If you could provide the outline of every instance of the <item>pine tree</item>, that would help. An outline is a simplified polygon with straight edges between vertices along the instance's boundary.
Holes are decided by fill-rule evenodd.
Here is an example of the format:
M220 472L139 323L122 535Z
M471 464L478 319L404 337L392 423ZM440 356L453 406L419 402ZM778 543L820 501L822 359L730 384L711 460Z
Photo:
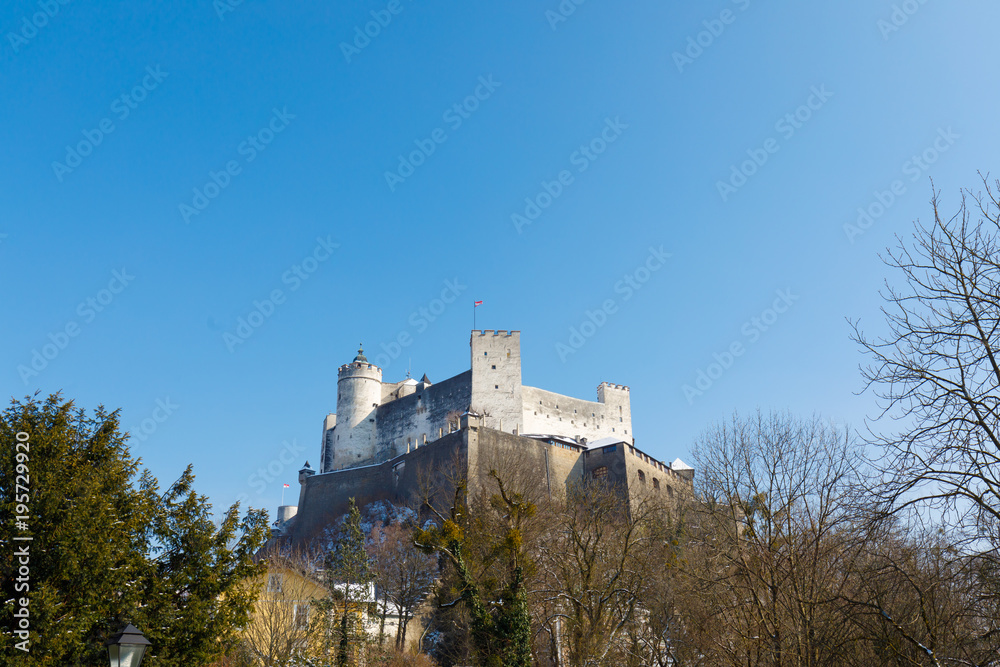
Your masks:
M361 605L372 578L371 566L365 543L365 536L361 524L361 517L354 498L349 498L349 510L344 523L325 559L326 573L330 596L316 605L327 616L338 615L336 635L337 643L335 664L339 667L345 667L350 664L364 638L358 628Z
M4 583L4 600L26 598L30 615L29 655L15 648L15 605L0 605L0 622L4 640L0 655L5 663L18 656L20 665L105 665L108 656L102 643L127 622L135 623L153 643L144 665L162 667L201 664L229 648L236 627L244 622L253 600L239 586L256 570L251 557L267 536L267 516L261 511L251 511L240 520L237 506L230 508L219 530L210 523L210 504L191 490L194 476L190 468L161 497L156 479L129 454L127 435L120 430L118 413L99 407L90 415L56 393L43 401L32 397L13 403L0 417L0 504L5 520L0 523L0 576ZM14 590L20 562L12 545L27 545L30 552L28 590ZM7 519L18 515L27 517L20 526ZM18 464L27 477L18 478ZM15 542L14 536L33 539Z

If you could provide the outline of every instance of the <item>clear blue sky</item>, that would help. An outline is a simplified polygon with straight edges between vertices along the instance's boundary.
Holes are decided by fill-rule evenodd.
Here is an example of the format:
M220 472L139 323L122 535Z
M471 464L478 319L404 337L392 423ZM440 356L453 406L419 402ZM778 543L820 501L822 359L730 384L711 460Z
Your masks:
M166 485L193 461L199 489L223 506L242 494L272 512L306 458L317 466L322 416L336 408L336 366L351 359L361 341L372 358L402 333L413 341L384 367L387 381L426 372L434 382L468 369L473 299L480 328L521 329L524 383L592 400L601 380L630 385L637 445L664 460L687 457L694 437L733 410L785 409L858 427L875 408L871 395L860 395L859 356L844 318L860 318L869 333L882 330L877 292L887 272L876 255L917 218L927 218L932 176L949 212L980 170L996 172L1000 6L986 0L810 3L717 0L697 3L593 0L556 2L456 3L368 0L356 3L200 2L9 0L0 6L0 86L0 279L3 285L0 384L7 397L60 390L83 406L121 407L126 428L147 429L133 449ZM609 300L611 313L583 342L570 334ZM451 284L461 295L431 320L420 314ZM258 301L268 314L246 339L232 340ZM879 214L861 234L845 233L861 206ZM709 366L736 342L742 352L722 374ZM685 391L702 370L717 376L700 396ZM269 465L280 473L268 484L250 476ZM278 289L282 303L263 304Z

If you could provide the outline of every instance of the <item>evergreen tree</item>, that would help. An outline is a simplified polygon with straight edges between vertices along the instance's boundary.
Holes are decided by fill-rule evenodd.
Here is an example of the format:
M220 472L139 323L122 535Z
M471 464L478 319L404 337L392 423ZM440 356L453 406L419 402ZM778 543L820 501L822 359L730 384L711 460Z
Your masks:
M327 618L337 613L337 637L336 663L337 667L346 667L351 661L364 638L358 627L362 613L361 604L372 578L371 566L365 543L365 536L361 524L361 517L354 498L350 498L348 514L325 559L326 573L330 596L317 605Z
M190 488L194 478L190 468L161 497L156 479L129 454L126 434L120 430L118 413L99 407L91 416L56 393L43 401L32 397L13 403L0 417L0 504L5 520L0 523L0 568L5 600L25 598L29 603L29 653L16 649L14 602L0 606L0 622L4 639L0 655L5 663L42 666L103 665L108 661L104 641L131 621L153 642L144 665L159 667L203 664L231 647L236 629L244 623L253 600L238 585L257 570L251 558L267 536L267 517L263 511L250 511L240 520L237 506L230 508L219 530L209 520L211 506ZM29 576L18 583L20 560L14 548L28 547ZM27 516L19 526L9 518Z

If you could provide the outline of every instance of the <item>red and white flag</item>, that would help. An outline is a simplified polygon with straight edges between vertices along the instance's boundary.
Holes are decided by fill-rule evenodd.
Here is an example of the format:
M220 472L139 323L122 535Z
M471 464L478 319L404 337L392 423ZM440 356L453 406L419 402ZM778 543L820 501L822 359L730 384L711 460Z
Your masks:
M290 485L286 483L287 484L283 484L283 488L290 488Z
M483 301L481 300L474 302L474 307L478 307L478 306L483 304Z

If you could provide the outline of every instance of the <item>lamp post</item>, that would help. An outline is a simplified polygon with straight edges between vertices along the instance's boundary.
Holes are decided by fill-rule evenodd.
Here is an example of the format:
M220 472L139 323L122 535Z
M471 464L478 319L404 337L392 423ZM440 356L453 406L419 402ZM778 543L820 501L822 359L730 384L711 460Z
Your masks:
M139 667L147 648L151 643L144 637L140 631L131 624L127 624L124 629L109 639L105 644L108 648L110 667Z

